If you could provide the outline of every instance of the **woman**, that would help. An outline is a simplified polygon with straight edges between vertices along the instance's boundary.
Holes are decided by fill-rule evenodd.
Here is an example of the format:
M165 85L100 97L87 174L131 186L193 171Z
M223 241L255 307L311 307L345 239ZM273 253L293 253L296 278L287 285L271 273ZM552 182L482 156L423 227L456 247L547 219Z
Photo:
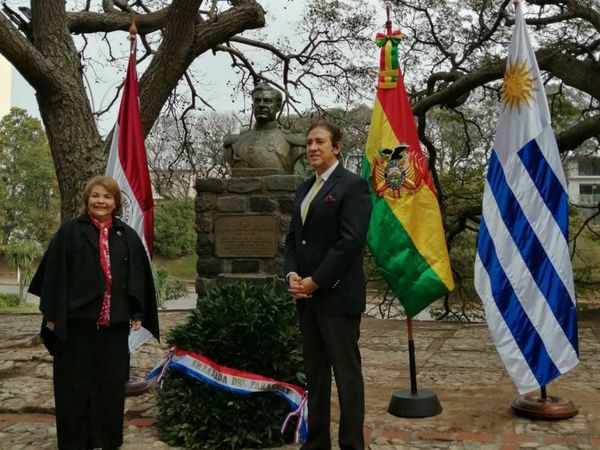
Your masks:
M129 365L128 342L129 328L137 329L143 324L158 340L159 334L155 293L151 270L145 249L136 232L117 217L122 211L122 196L117 182L109 176L97 176L88 181L82 196L84 209L79 217L64 224L52 239L29 288L30 292L40 297L40 309L43 315L42 337L47 348L54 357L53 375L58 443L60 449L116 448L122 445L125 390Z

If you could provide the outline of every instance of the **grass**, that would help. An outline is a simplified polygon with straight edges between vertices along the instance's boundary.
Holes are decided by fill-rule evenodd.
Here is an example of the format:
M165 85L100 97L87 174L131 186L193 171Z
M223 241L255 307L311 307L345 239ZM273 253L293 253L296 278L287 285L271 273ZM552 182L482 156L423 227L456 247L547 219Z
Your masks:
M26 303L19 306L6 306L0 307L0 314L4 315L27 314L40 314L39 310L38 305L30 303Z
M576 280L576 284L578 300L578 306L582 309L596 309L600 304L600 278L598 269L600 266L600 242L597 236L588 231L583 233L577 240L577 248L573 262L573 268Z
M196 277L196 255L190 255L180 258L172 259L156 256L153 259L153 265L166 269L169 272L170 276L178 280L187 281L194 281Z

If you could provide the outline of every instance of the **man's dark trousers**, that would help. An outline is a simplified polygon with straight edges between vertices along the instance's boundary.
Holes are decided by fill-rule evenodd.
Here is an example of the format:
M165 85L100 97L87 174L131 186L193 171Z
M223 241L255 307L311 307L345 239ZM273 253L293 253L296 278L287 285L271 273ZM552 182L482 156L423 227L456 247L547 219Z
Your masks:
M361 314L330 314L316 313L313 301L309 300L298 302L300 327L304 337L303 344L304 362L309 390L308 401L308 428L309 432L308 443L302 448L308 450L327 450L331 449L330 426L331 366L333 370L339 397L340 412L339 443L340 448L346 450L364 450L363 426L364 420L364 386L361 369L361 358L358 344Z

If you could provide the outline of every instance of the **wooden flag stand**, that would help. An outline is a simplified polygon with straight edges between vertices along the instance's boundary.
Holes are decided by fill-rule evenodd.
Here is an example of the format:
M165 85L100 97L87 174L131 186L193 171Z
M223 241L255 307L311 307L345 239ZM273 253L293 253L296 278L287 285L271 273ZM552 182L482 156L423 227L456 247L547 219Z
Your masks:
M511 407L514 413L518 416L538 420L562 420L572 418L578 414L578 409L573 402L563 397L557 396L548 396L546 390L546 386L542 386L539 398L535 393L530 393L518 396L512 403Z
M131 378L126 382L125 389L125 396L127 397L140 395L145 393L150 390L150 384L142 379Z
M409 351L409 358L411 389L402 389L394 391L388 407L388 412L396 417L417 418L429 417L434 416L442 412L442 407L435 393L426 389L417 390L415 351L412 324L412 318L407 315L407 327Z

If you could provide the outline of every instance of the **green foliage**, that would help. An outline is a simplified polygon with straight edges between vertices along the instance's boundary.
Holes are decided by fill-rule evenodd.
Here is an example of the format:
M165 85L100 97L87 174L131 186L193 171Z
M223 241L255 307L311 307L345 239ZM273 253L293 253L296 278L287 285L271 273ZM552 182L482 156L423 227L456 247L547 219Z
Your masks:
M186 294L187 291L184 283L178 280L172 280L169 275L169 272L163 268L159 267L157 268L153 268L153 274L155 290L156 291L157 303L159 307L164 308L167 301L179 298Z
M155 236L154 247L156 254L162 256L170 258L174 258L193 254L194 250L196 235L194 227L195 221L193 199L177 199L175 200L165 200L158 203L155 208Z
M281 381L297 384L303 380L300 336L293 302L285 291L279 291L271 286L257 287L240 283L221 286L209 292L199 300L197 309L192 312L186 323L172 330L167 340L183 349L202 354L221 365L266 376ZM171 444L188 448L217 449L262 448L280 445L285 441L278 430L289 409L287 402L274 394L260 394L242 395L215 389L175 371L169 371L158 397L159 416L157 425L162 439Z
M578 307L582 309L597 308L600 303L600 296L599 292L600 282L600 227L594 224L591 218L586 219L582 211L575 208L571 208L570 213L570 240L569 245L572 256L572 260Z
M17 294L7 293L0 293L0 308L15 307L19 306L19 297Z
M155 255L152 262L154 267L161 267L167 270L174 278L193 281L196 276L196 255L189 255L181 258L173 259L161 257Z
M36 258L42 256L43 252L41 245L35 239L27 239L11 238L5 246L2 246L2 250L6 257L8 264L19 271L19 286L20 290L19 297L21 303L25 303L26 292L26 288L30 283L34 273L34 263Z
M22 109L12 108L9 114L0 119L0 244L6 244L10 238L15 236L23 238L34 239L45 245L58 226L60 217L59 196L58 185L45 133L39 120L31 117Z

